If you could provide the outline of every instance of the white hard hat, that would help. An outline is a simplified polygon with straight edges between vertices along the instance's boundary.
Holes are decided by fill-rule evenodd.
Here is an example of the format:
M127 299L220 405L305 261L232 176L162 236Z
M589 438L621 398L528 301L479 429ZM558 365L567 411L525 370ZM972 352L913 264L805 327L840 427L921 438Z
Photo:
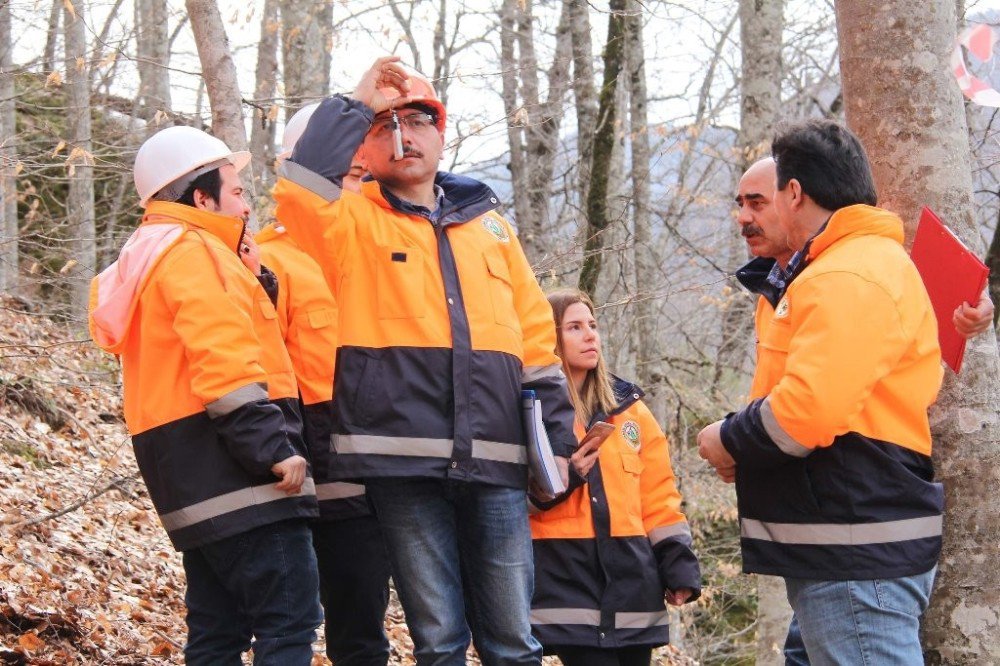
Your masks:
M151 198L169 185L200 168L220 162L227 161L239 171L248 165L252 157L248 151L231 151L223 141L203 131L187 126L172 126L159 131L142 144L136 156L133 172L136 189L140 199L140 206L145 208Z
M294 148L295 144L302 135L312 115L319 106L318 101L305 106L299 109L286 123L282 137L282 149L277 158L285 159L290 156Z

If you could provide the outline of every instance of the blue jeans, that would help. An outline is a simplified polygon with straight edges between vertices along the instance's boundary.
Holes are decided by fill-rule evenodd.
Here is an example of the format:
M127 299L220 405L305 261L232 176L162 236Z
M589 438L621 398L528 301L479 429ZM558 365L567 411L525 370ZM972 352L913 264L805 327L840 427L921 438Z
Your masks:
M366 488L375 508L389 553L393 577L414 643L418 665L463 665L471 634L482 663L487 666L513 664L540 664L542 647L531 635L529 612L533 588L533 560L525 490L441 480L392 478L366 480Z
M890 579L832 581L785 578L787 596L794 613L784 648L786 666L912 666L924 663L919 637L920 619L928 604L937 568L922 574Z
M256 528L183 553L183 561L187 582L186 594L188 639L185 649L185 661L188 666L242 666L241 653L253 647L255 666L307 666L312 663L312 643L322 618L318 595L319 581L309 528L304 520L287 520Z

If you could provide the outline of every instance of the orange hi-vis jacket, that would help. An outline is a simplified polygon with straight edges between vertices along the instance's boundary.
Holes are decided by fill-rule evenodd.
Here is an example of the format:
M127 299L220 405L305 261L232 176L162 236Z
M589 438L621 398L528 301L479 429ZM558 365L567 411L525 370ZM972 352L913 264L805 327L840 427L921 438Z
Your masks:
M691 549L690 529L681 508L681 498L671 466L667 440L652 414L640 399L642 392L632 384L617 379L614 388L620 405L609 414L594 417L612 424L615 432L601 445L599 459L583 484L575 474L575 488L530 516L535 564L535 587L530 618L534 634L545 647L572 645L608 648L667 644L669 637L664 596L665 590L691 589L697 599L701 588L699 563ZM576 432L581 439L585 430L578 425Z
M327 478L331 453L332 394L337 341L338 309L319 265L295 243L280 224L270 223L255 235L263 262L278 277L279 287L276 307L279 325L298 382L304 420L304 438L309 448L321 518L338 519L370 514L363 484L333 481Z
M89 325L95 344L121 357L125 415L139 467L164 527L178 551L192 549L275 521L318 515L311 477L297 496L289 496L273 487L279 480L269 471L274 464L296 454L305 455L294 373L280 334L276 313L264 289L235 253L244 232L244 221L175 203L151 202L140 225L126 243L117 261L95 278L91 286Z
M490 189L478 181L443 172L435 179L441 205L433 212L396 199L376 182L364 182L362 194L340 190L340 180L370 126L372 110L357 101L335 96L320 103L274 188L278 219L300 246L317 260L340 308L334 406L334 448L329 477L342 480L400 476L449 479L520 488L527 486L527 460L520 404L521 388L534 389L542 402L545 421L557 455L569 456L575 445L572 410L559 360L554 354L555 332L548 304L508 223L494 211L498 201Z
M920 277L902 246L903 228L898 216L877 208L857 204L837 211L807 248L806 263L782 292L758 291L770 301L758 304L758 358L750 405L723 421L722 442L736 461L744 569L748 572L803 578L834 580L900 577L926 572L936 564L940 552L943 499L942 485L934 482L927 409L935 400L942 376L935 317Z

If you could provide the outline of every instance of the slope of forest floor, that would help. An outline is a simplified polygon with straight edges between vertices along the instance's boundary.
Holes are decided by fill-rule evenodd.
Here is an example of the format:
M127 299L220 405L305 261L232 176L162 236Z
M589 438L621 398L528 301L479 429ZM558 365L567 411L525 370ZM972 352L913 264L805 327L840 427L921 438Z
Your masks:
M123 421L116 362L90 345L85 336L28 311L20 301L0 299L0 476L0 664L70 665L181 664L184 638L184 583L180 556L172 549L138 473ZM391 664L413 664L412 647L401 610L394 596L385 624L392 644ZM669 647L657 654L658 664L694 664ZM314 665L328 664L318 640Z

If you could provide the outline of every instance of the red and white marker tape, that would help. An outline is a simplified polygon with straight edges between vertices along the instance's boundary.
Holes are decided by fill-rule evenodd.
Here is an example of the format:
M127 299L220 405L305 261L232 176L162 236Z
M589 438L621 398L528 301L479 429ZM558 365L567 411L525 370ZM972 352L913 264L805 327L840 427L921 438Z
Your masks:
M992 57L995 44L998 40L998 34L991 26L983 24L976 24L967 28L960 33L951 57L951 68L961 90L966 97L976 104L991 107L1000 107L1000 93L988 83L972 75L969 71L964 58L961 47L965 46L972 55L982 62L988 62Z

